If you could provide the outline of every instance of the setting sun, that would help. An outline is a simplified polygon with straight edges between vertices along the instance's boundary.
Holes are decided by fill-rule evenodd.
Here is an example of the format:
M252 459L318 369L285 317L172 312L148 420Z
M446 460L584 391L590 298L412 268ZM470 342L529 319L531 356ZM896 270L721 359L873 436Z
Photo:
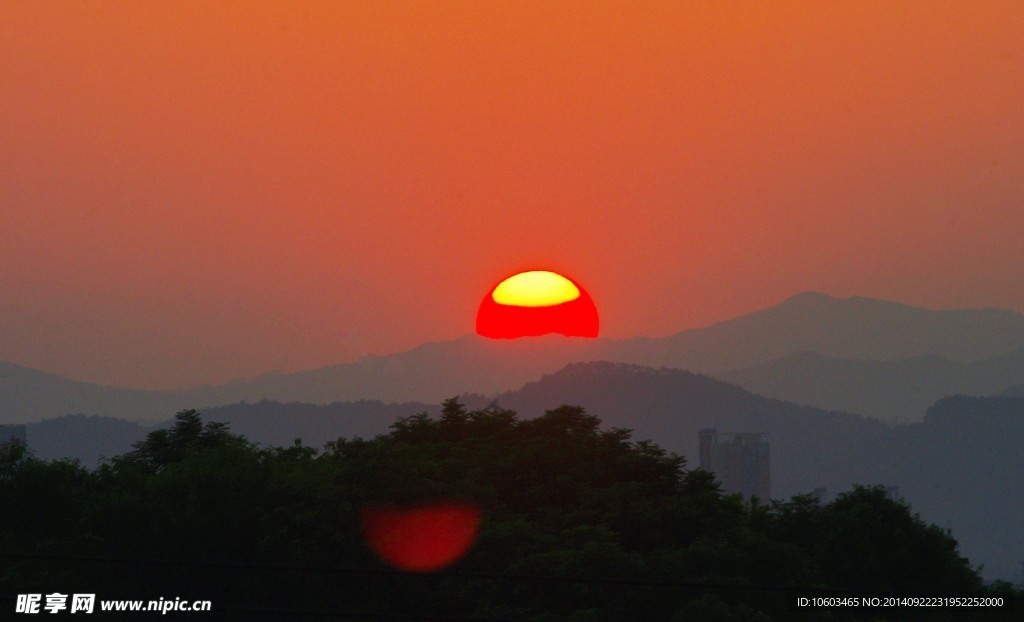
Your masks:
M501 282L492 293L493 300L500 304L527 307L551 306L577 299L580 295L579 289L568 279L556 273L548 271L530 271L517 274Z
M477 333L485 337L498 338L514 338L555 333L569 336L596 337L598 333L598 314L592 299L575 281L551 271L537 270L518 273L498 283L483 300L477 314Z

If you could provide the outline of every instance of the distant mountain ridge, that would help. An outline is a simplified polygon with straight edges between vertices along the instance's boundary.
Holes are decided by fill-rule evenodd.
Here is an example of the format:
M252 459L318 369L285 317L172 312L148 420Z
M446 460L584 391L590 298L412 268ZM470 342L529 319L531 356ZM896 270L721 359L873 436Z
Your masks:
M856 361L825 356L814 352L803 352L749 368L712 374L717 378L737 384L762 395L827 409L835 409L861 413L891 421L919 421L929 406L948 395L994 395L1004 392L1012 393L1014 389L1006 389L1024 382L1024 349L985 359L967 363L954 362L936 355L924 355L896 361Z
M1024 524L1018 520L1024 509L1024 471L1024 398L947 398L933 405L920 423L892 426L855 414L826 411L759 396L734 385L690 372L613 363L573 364L497 398L498 406L515 409L522 418L534 417L561 404L581 405L602 419L604 427L633 428L635 440L649 439L686 457L691 468L698 466L697 440L699 429L712 426L723 432L765 432L771 445L772 495L778 499L826 486L831 497L855 483L897 485L902 496L927 520L952 529L971 561L985 564L988 578L1015 578L1024 544ZM210 409L202 413L207 420L230 422L231 430L266 445L289 446L297 436L315 448L341 436L369 436L386 431L396 417L426 412L436 415L439 407L425 404L386 405L378 402L320 405L263 402ZM111 437L126 450L147 431L139 424L95 417L65 417L28 426L29 447L93 453L76 455L92 465L98 452L111 456ZM462 398L472 409L485 407L491 398L467 395Z
M862 297L838 298L815 292L794 295L779 305L701 328L684 331L658 339L637 338L621 342L625 353L633 356L606 358L656 366L675 367L708 373L751 367L792 354L809 351L832 357L856 360L896 360L932 354L957 362L977 361L1024 347L1024 315L1011 311L993 309L929 310L887 301Z
M704 375L668 368L657 369L623 363L593 362L571 364L556 372L496 398L496 403L530 418L563 403L583 406L607 425L633 429L637 439L653 439L661 446L689 457L691 467L697 466L699 428L714 427L724 432L766 432L773 448L773 489L784 495L806 492L824 484L849 486L851 482L823 482L822 472L837 471L829 466L851 461L844 438L878 439L889 427L878 420L851 413L831 412L757 395L740 387ZM821 469L807 469L806 464L790 463L786 456L801 455L808 464L817 464Z
M424 344L408 351L385 356L366 356L355 362L299 372L271 374L183 391L147 391L111 388L77 382L5 363L0 370L0 422L23 422L72 413L80 413L152 420L184 408L203 408L246 401L274 400L319 403L373 399L391 403L411 401L436 402L445 396L471 391L492 395L511 390L571 363L603 360L720 374L761 365L805 351L838 359L890 361L932 354L961 364L978 361L1024 348L1024 314L990 309L937 311L866 298L834 298L817 292L794 296L780 305L705 327L658 338L586 339L553 336L514 340L492 340L470 335L451 341Z
M783 497L825 486L832 496L856 483L895 485L906 500L928 520L951 529L971 561L985 564L984 574L990 578L1017 578L1024 549L1024 494L1024 411L1024 397L948 397L932 405L920 422L891 426L874 419L841 412L830 412L755 395L739 387L703 376L680 371L601 363L573 365L497 399L501 405L531 417L562 403L581 405L602 418L604 425L632 428L636 439L649 439L688 458L690 467L697 466L698 431L707 426L727 432L765 432L771 447L772 496Z
M0 361L0 423L23 423L66 414L86 414L141 419L152 418L158 413L166 414L169 409L182 402L171 392L116 388L67 379L57 375Z

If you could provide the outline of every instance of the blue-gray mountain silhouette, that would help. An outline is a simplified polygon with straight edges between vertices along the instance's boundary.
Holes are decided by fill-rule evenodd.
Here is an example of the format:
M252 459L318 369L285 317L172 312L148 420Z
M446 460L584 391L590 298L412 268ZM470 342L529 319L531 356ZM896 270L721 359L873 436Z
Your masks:
M219 385L174 392L127 390L82 383L5 363L0 369L0 423L18 423L73 413L151 420L185 408L201 408L266 399L324 404L372 398L386 402L435 401L438 395L451 395L471 391L493 396L560 369L568 363L602 360L685 369L754 384L778 396L834 408L853 403L841 394L824 401L809 398L799 379L782 382L753 378L753 374L730 376L725 372L750 368L803 352L812 352L824 357L859 361L893 361L932 355L960 364L974 363L1024 348L1024 315L1008 311L984 310L933 311L867 298L841 299L814 293L797 295L777 306L709 326L658 338L584 339L556 336L514 340L492 340L471 335L450 341L424 344L405 352L384 356L367 356L355 362L293 373L275 373ZM921 415L922 401L932 394L924 391L920 399L905 406L899 397L877 407L868 402L864 408L887 417L908 408Z

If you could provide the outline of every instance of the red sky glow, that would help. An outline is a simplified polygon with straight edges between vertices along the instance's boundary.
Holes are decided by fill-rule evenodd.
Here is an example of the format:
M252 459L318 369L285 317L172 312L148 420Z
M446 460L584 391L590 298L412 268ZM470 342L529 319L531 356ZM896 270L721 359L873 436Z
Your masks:
M89 381L132 387L178 387L331 364L471 333L480 298L506 275L540 264L580 279L600 310L602 336L662 335L760 309L801 291L879 297L927 307L998 307L1024 311L1024 244L1024 4L1013 2L558 3L384 2L61 2L0 1L0 359Z

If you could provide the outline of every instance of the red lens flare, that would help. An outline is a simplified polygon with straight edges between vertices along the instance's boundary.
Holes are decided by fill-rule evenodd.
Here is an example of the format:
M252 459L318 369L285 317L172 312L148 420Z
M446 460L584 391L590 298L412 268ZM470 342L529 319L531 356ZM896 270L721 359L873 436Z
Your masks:
M410 506L374 505L364 508L361 515L364 537L376 555L393 567L409 572L428 572L441 569L457 561L470 549L478 533L481 520L480 512L473 504L458 502L439 502L430 504L419 504Z
M530 271L516 274L495 285L483 299L477 314L476 329L479 335L492 338L514 338L543 335L552 333L580 337L597 337L599 324L597 310L591 297L576 281L550 271Z

